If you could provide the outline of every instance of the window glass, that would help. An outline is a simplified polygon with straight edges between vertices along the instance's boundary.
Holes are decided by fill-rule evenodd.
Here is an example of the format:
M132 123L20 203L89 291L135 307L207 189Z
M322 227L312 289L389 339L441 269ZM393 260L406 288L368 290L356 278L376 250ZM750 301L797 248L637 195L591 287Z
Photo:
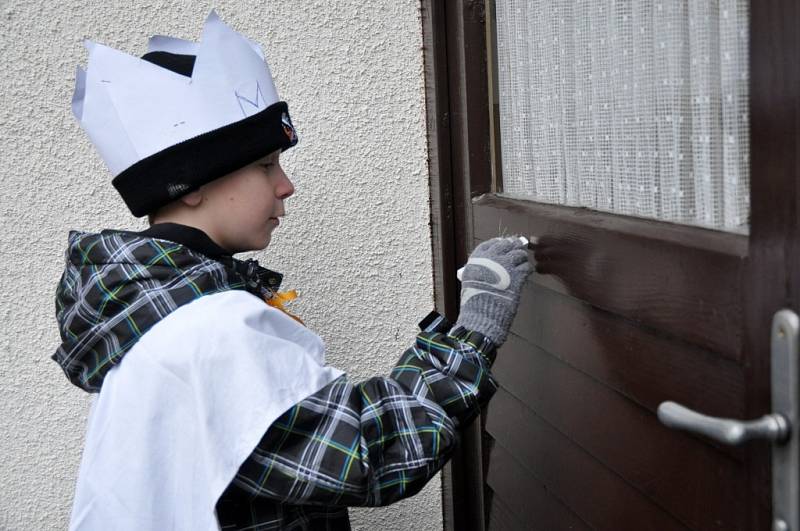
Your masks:
M547 202L737 232L747 232L749 208L748 51L748 4L741 0L677 1L633 0L599 2L592 0L496 0L497 79L503 194Z

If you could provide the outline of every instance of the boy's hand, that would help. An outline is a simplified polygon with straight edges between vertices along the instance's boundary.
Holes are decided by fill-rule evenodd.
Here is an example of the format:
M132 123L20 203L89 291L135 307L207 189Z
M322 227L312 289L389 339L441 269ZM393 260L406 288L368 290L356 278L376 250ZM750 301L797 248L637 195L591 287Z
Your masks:
M459 317L455 324L487 336L498 346L505 342L507 334L516 313L522 287L533 268L528 260L526 247L517 236L494 238L481 243L472 252L462 274L461 306Z

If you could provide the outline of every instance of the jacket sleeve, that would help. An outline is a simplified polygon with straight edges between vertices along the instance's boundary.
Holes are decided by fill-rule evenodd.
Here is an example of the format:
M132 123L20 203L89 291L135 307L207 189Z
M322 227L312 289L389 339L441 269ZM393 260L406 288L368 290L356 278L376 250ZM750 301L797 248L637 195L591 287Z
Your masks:
M251 499L264 498L291 505L374 506L386 505L417 493L447 462L459 441L458 428L474 418L497 390L497 383L489 371L497 352L491 340L479 333L450 325L442 315L432 311L419 325L422 330L411 347L406 350L388 377L373 377L357 383L350 382L345 374L290 408L269 427L257 447L241 466L229 488Z

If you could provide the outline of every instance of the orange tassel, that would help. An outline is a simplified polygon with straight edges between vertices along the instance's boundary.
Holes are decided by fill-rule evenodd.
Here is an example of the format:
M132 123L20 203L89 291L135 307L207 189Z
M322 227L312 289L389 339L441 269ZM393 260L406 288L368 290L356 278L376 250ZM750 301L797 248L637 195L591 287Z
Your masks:
M296 289L284 292L275 292L271 298L265 299L267 304L282 311L300 323L305 326L302 320L289 312L284 308L283 304L296 298L297 296Z

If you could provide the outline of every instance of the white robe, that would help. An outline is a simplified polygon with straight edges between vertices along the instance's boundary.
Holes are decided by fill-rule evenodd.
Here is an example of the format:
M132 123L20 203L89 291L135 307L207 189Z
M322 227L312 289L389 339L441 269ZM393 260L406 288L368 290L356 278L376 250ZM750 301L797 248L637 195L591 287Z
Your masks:
M279 310L243 290L232 290L202 297L177 309L147 331L114 369L107 373L100 392L92 404L69 530L127 531L168 530L218 530L214 505L272 422L288 409L344 373L324 363L325 346L320 337Z

